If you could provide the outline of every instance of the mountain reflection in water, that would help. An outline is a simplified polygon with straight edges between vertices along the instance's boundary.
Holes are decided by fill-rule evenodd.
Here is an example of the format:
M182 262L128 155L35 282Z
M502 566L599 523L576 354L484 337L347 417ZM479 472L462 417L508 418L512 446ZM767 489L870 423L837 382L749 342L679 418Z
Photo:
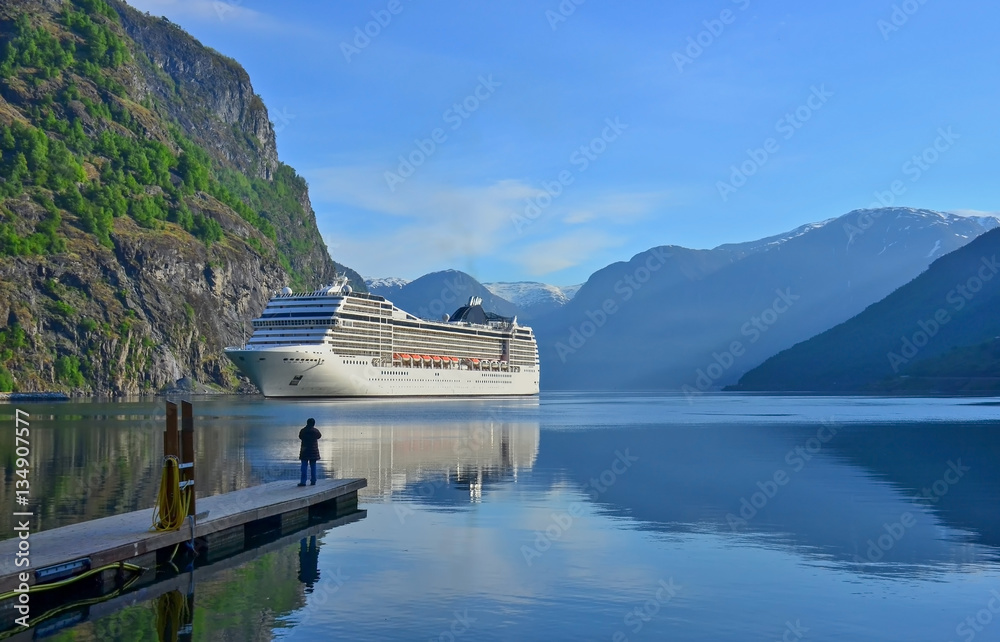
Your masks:
M249 399L206 400L195 404L199 449L198 480L203 495L272 480L297 480L297 429L312 415L320 427L323 476L368 478L369 486L360 496L366 518L333 530L324 526L240 561L236 567L200 570L195 605L198 636L237 638L251 631L236 622L261 622L253 638L437 639L445 633L477 639L615 639L780 639L799 622L811 639L964 639L962 623L988 606L992 590L1000 589L999 471L993 407L964 400L759 398L727 395L697 399L651 395L564 394L529 400L296 401L275 403ZM143 480L159 467L160 403L66 404L36 414L36 471L48 467L40 510L46 526L150 503L156 486ZM97 616L71 630L77 639L122 639L97 634L126 611ZM87 485L94 469L109 483ZM0 502L12 491L0 485Z

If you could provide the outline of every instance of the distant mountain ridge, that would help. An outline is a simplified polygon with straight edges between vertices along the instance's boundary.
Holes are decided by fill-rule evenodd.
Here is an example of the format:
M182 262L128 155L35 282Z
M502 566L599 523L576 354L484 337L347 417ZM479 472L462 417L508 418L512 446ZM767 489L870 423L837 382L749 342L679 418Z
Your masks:
M597 271L567 305L535 322L543 366L542 386L551 389L641 389L702 391L721 388L776 353L841 323L920 274L935 257L959 248L1000 222L991 217L973 218L910 208L890 208L879 210L858 210L834 219L798 227L788 233L746 243L724 245L711 250L692 250L675 246L655 248Z
M929 391L952 392L976 389L1000 390L1000 353L997 349L1000 326L1000 228L985 233L967 245L936 260L927 271L847 321L775 355L743 376L734 390L841 392L872 391Z
M509 317L518 316L519 310L516 305L494 294L473 277L464 272L456 270L445 270L425 275L411 282L396 278L367 279L368 292L388 298L398 307L418 317L431 320L441 320L444 315L450 315L467 302L474 295L483 299L483 306L487 311Z
M527 321L534 327L543 365L543 389L628 389L681 390L694 394L727 386L773 355L845 321L923 272L932 261L961 247L1000 223L994 216L974 217L903 207L874 210L860 210L753 241L725 244L706 251L663 245L596 271L584 285L562 288L534 282L481 284L468 274L452 270L430 274L411 282L398 278L367 279L368 288L420 317L438 319L471 296L482 296L487 309Z
M389 299L404 309L425 310L427 315L432 314L431 307L435 300L442 300L442 292L451 292L457 298L457 290L467 296L482 296L487 310L510 316L518 316L520 320L527 321L565 305L579 289L580 285L560 287L536 282L511 282L481 283L466 273L452 270L428 274L413 282L397 277L369 277L364 280L369 291ZM418 300L420 296L431 296L436 289L436 295L423 302ZM433 305L437 311L443 303ZM418 281L422 281L416 286L410 286ZM406 301L406 307L398 302ZM461 284L453 288L451 284ZM487 296L482 294L485 289Z
M823 221L805 224L787 232L753 241L738 243L730 243L717 246L713 250L729 251L745 255L756 252L769 250L795 238L831 223L836 219L831 218Z

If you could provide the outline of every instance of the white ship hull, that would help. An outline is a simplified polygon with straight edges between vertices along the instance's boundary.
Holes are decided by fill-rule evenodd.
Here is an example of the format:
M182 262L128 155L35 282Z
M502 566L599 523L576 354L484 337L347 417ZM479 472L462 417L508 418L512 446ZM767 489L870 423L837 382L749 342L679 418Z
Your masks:
M335 354L332 350L313 345L250 349L226 348L226 354L266 397L349 397L534 395L539 393L539 373L537 368L522 368L517 372L449 368L389 367L372 365L370 359Z

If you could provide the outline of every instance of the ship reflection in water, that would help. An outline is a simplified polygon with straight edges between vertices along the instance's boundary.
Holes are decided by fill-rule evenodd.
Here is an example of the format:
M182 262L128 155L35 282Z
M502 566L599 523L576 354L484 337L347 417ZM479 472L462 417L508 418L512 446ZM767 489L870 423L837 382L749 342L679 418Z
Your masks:
M359 493L365 500L380 497L387 500L394 496L410 497L433 503L458 501L475 502L481 501L484 488L506 481L516 481L520 472L531 468L538 454L539 424L523 424L470 422L464 425L358 426L338 427L338 439L324 451L324 459L333 463L337 478L364 477L368 479L368 487Z
M496 484L517 481L519 474L531 469L538 455L540 428L538 420L483 419L474 414L460 421L440 420L432 423L415 419L390 423L359 424L349 422L352 412L335 418L316 418L324 436L320 443L321 458L319 468L323 476L341 478L367 478L368 487L359 492L359 501L419 500L432 504L474 503L482 500L483 492ZM276 434L262 444L250 448L250 472L255 481L272 481L291 477L286 461L295 457L297 445L285 435ZM498 401L502 404L538 408L535 400Z
M404 400L301 402L297 415L314 416L321 433L319 475L341 479L364 477L369 485L358 493L360 501L422 500L434 504L481 502L484 490L495 484L516 480L523 471L531 469L538 455L540 429L537 398L433 401ZM287 462L297 458L299 445L294 430L271 428L248 435L243 445L252 484L293 478Z

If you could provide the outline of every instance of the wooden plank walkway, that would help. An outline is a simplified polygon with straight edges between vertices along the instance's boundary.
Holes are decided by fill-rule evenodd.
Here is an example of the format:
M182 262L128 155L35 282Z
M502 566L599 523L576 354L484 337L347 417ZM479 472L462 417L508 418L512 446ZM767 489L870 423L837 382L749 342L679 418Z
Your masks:
M153 509L147 509L30 534L31 571L84 558L90 558L92 569L121 561L128 561L193 539L191 529L188 522L179 531L159 533L150 531ZM298 487L296 481L279 481L252 487L229 493L198 499L198 511L205 516L195 524L193 538L211 540L213 536L226 537L226 533L236 533L242 543L243 527L264 520L277 518L285 531L285 519L303 526L308 523L308 511L310 507L331 502L348 504L357 501L357 491L367 486L366 479L319 480L315 486ZM17 573L26 569L14 567L18 539L0 540L0 594L17 588ZM34 575L29 583L34 584Z
M72 625L85 621L95 622L120 610L152 601L165 593L175 590L185 594L202 583L213 580L219 573L253 561L261 556L297 543L303 538L323 533L335 528L362 520L367 516L367 510L358 510L347 515L307 527L206 566L201 566L159 581L155 581L156 571L148 570L136 586L124 594L87 607L85 617L74 621ZM36 632L54 621L49 620L35 628L26 630L9 638L4 642L29 642L38 638Z

